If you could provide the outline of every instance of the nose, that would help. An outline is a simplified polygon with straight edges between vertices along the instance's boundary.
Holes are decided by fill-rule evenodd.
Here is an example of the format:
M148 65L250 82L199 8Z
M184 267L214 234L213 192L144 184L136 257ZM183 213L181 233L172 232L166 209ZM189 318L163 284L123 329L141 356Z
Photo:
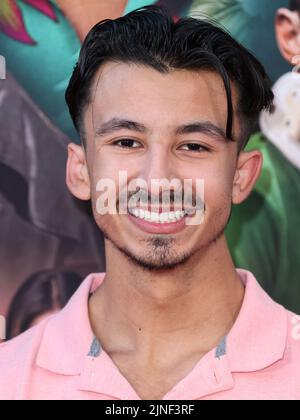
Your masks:
M164 144L158 143L160 144L154 144L147 152L141 165L139 174L140 178L144 181L147 186L148 194L147 200L151 198L156 204L164 202L165 200L176 201L181 201L182 188L181 181L176 171L176 163L170 150Z
M147 153L140 169L140 174L141 178L145 180L150 188L152 180L161 180L166 179L170 181L174 178L176 178L176 175L173 169L171 153L166 146L161 143L153 145L150 149L149 147L148 153Z

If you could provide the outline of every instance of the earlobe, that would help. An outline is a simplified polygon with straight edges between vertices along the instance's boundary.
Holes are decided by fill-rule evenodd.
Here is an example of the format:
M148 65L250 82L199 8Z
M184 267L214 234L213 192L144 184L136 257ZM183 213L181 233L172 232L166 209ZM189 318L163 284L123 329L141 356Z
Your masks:
M68 156L66 172L66 182L69 189L72 194L77 198L83 200L90 200L91 196L90 185L90 181L87 166L85 153L83 147L80 146L73 143L68 144Z
M262 165L263 160L262 155L259 151L255 150L250 152L241 152L238 159L236 171L233 184L232 197L232 204L239 204L243 202L249 196L252 191L255 184L261 173Z
M280 8L277 12L275 23L275 27L278 46L283 57L291 64L292 64L293 57L300 54L300 18L298 13L289 10L284 8Z

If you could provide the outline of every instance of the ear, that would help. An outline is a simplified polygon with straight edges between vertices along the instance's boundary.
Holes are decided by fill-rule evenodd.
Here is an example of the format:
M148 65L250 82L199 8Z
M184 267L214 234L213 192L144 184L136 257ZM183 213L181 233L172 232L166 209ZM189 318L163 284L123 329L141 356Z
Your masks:
M68 146L68 156L66 172L66 182L69 189L72 194L77 198L83 200L91 200L91 195L90 180L87 165L85 152L82 146L77 145L71 142Z
M252 191L255 184L260 175L262 167L263 158L261 152L256 150L248 152L242 151L238 157L237 167L234 178L232 194L232 204L239 204L243 202L249 196Z
M298 13L289 10L285 8L280 8L277 12L275 22L275 28L278 46L283 57L291 64L294 57L300 54L300 17Z

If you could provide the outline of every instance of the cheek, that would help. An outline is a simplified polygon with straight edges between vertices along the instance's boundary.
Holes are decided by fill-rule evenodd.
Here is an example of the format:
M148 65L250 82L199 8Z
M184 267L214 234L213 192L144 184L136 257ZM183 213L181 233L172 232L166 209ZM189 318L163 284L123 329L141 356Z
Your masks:
M104 147L100 150L95 152L93 157L92 155L92 168L93 178L98 178L104 177L114 179L118 179L120 171L124 171L128 173L128 178L132 175L138 166L137 158L133 156L126 156L121 153L113 153L108 147Z
M220 182L215 184L206 185L204 198L207 215L212 214L216 215L216 214L220 215L229 211L231 207L231 198L230 189L226 189L226 186Z
M232 197L232 190L233 176L231 172L220 168L219 169L215 168L215 170L210 173L206 173L204 179L204 200L206 204L207 209L213 209L216 211L224 210L231 207Z
M122 197L127 198L128 190L128 183L135 174L135 168L133 164L128 164L127 160L121 156L100 154L95 158L91 166L91 194L95 219L102 224L112 223L111 217L113 217L113 214L104 215L98 212L98 207L102 208L103 204L107 208L111 209L114 213L120 198L120 192L126 192L126 197L122 196ZM110 209L108 213L112 213Z
M113 184L116 190L118 191L119 171L123 169L119 167L119 162L111 157L100 155L95 157L92 163L90 172L91 181L92 197L95 198L95 194L98 195L100 194L97 192L97 185L101 182L103 186L103 184L108 185Z

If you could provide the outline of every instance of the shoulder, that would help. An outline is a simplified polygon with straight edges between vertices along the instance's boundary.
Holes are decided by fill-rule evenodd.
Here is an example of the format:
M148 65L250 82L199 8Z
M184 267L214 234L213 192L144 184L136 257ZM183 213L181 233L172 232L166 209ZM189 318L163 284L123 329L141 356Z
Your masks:
M12 340L4 343L0 345L0 400L5 400L18 399L18 389L27 381L35 362L47 320Z

